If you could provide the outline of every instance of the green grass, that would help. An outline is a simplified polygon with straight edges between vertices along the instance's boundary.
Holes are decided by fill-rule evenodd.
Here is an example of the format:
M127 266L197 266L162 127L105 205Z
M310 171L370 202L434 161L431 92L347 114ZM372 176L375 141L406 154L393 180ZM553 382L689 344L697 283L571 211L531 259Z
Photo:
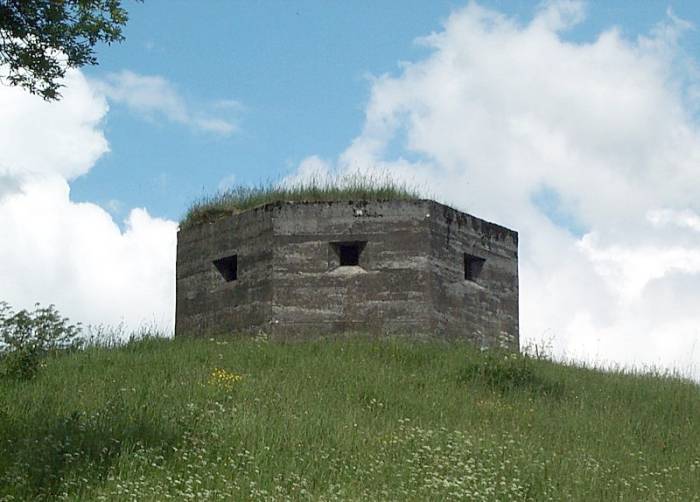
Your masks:
M255 187L238 186L197 200L191 205L180 223L181 229L210 221L268 203L281 201L298 202L337 201L412 200L421 198L419 191L406 184L395 181L388 177L370 176L353 174L339 177L315 178L290 184L272 183Z
M145 340L114 348L94 348L50 358L35 380L24 382L0 380L0 500L456 500L644 500L700 500L700 388L695 384L664 376L606 373L505 353L475 351L467 345L359 338L285 344L239 339Z

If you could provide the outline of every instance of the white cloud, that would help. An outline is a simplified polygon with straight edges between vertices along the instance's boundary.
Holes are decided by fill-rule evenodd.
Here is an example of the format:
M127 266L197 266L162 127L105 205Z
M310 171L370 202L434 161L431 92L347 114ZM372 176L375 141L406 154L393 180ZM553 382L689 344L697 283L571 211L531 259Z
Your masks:
M227 109L237 111L244 110L245 107L240 101L231 99L222 99L224 100L219 100L214 103L214 107L220 109Z
M293 186L304 182L313 180L322 184L327 180L331 174L331 170L332 166L326 161L317 156L313 155L303 160L297 168L295 172L284 178L280 183L283 185Z
M210 132L226 136L234 133L237 129L235 125L229 121L223 119L213 118L194 118L192 124L197 128L206 132Z
M224 177L220 180L217 187L220 192L226 191L232 188L236 185L236 179L237 179L235 174L231 174Z
M104 95L111 101L125 105L135 113L150 120L157 120L160 116L172 122L190 126L196 130L227 136L237 131L237 126L231 119L220 116L215 116L203 110L194 110L177 91L173 84L161 76L141 75L128 70L110 74L102 80L96 80L92 83L96 90ZM214 103L214 108L236 110L240 109L240 104L233 100L225 100Z
M120 200L116 199L109 199L104 206L110 213L115 214L120 212L123 206L122 202Z
M128 328L136 328L143 323L154 323L166 330L171 330L174 318L174 284L176 223L151 217L144 209L132 209L125 222L126 230L122 231L105 210L93 203L75 203L70 200L68 180L87 172L109 147L100 126L108 108L103 97L95 93L80 71L68 71L62 101L50 104L17 88L0 86L0 164L3 168L0 187L0 226L2 233L0 244L0 299L7 301L16 308L31 308L36 301L45 304L54 303L61 312L75 322L115 325L123 321Z
M28 177L51 173L70 179L87 172L99 157L109 150L108 144L99 126L108 109L106 101L92 91L80 73L68 72L66 79L66 87L62 89L63 99L49 106L42 100L30 95L19 87L0 86L0 186L14 185L16 190L19 181Z
M656 227L662 227L666 225L674 225L678 227L691 229L700 232L700 216L692 210L688 210L658 209L650 210L647 214L647 219Z
M510 226L521 233L521 339L525 344L551 338L556 356L637 365L655 364L700 374L699 330L700 310L689 298L700 298L699 174L700 132L691 101L700 82L695 65L677 44L688 24L670 15L647 36L631 41L612 28L587 44L566 41L565 30L584 20L585 5L574 1L546 2L527 26L473 3L451 14L442 31L419 40L433 51L423 60L402 65L398 76L383 75L373 80L362 133L340 154L333 168L339 172L388 170L396 176L429 188L441 199L484 218ZM533 200L546 187L585 231L581 238L555 223ZM298 177L318 160L312 157L301 165ZM398 141L401 154L394 153Z

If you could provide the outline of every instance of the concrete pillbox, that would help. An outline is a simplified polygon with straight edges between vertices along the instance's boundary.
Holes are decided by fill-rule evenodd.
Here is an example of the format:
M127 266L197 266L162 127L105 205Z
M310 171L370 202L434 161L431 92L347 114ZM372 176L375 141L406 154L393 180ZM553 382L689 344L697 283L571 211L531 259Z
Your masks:
M310 337L350 331L469 339L479 345L518 349L518 296L517 233L430 200L372 201L280 202L271 203L180 230L178 234L176 288L176 336L191 335L265 333L274 338Z

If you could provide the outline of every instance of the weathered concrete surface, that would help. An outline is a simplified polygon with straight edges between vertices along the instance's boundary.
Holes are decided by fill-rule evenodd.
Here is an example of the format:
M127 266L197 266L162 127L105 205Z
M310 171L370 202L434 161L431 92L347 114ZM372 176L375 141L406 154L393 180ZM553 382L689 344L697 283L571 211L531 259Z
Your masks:
M322 335L344 331L367 331L374 334L397 333L465 338L483 346L498 345L518 349L517 233L428 200L408 201L358 202L274 203L178 232L176 335L236 332L263 332L279 338ZM213 264L216 259L236 254L238 279L227 283ZM484 260L476 277L465 279L465 253ZM357 265L341 265L341 261L353 260L353 252L360 253ZM343 255L341 247L357 249Z
M435 331L449 337L462 337L470 339L480 346L497 346L518 349L519 345L518 268L517 233L507 229L433 202L431 206L430 231L431 301L433 309ZM465 280L464 261L465 254L485 259L479 276L474 280Z
M272 245L273 239L271 214L261 208L228 217L206 224L178 232L176 276L176 334L190 333L195 334L230 332L256 332L269 326L271 318L272 280ZM237 281L226 282L213 264L213 260L237 254Z
M426 333L431 329L431 312L427 298L429 242L424 238L427 230L424 211L420 204L393 202L361 204L339 202L330 204L300 204L283 206L273 212L274 253L273 258L273 333L281 335L317 331L368 330L375 333L411 330ZM357 267L341 267L333 246L335 242L365 242Z

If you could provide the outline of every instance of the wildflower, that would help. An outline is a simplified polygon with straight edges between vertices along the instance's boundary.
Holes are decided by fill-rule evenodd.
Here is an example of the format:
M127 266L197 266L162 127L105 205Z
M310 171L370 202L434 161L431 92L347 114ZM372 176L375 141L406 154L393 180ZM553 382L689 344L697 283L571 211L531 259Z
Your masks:
M236 383L240 382L243 378L243 375L227 371L226 369L216 368L211 373L208 381L210 385L222 388L226 390L232 390Z

